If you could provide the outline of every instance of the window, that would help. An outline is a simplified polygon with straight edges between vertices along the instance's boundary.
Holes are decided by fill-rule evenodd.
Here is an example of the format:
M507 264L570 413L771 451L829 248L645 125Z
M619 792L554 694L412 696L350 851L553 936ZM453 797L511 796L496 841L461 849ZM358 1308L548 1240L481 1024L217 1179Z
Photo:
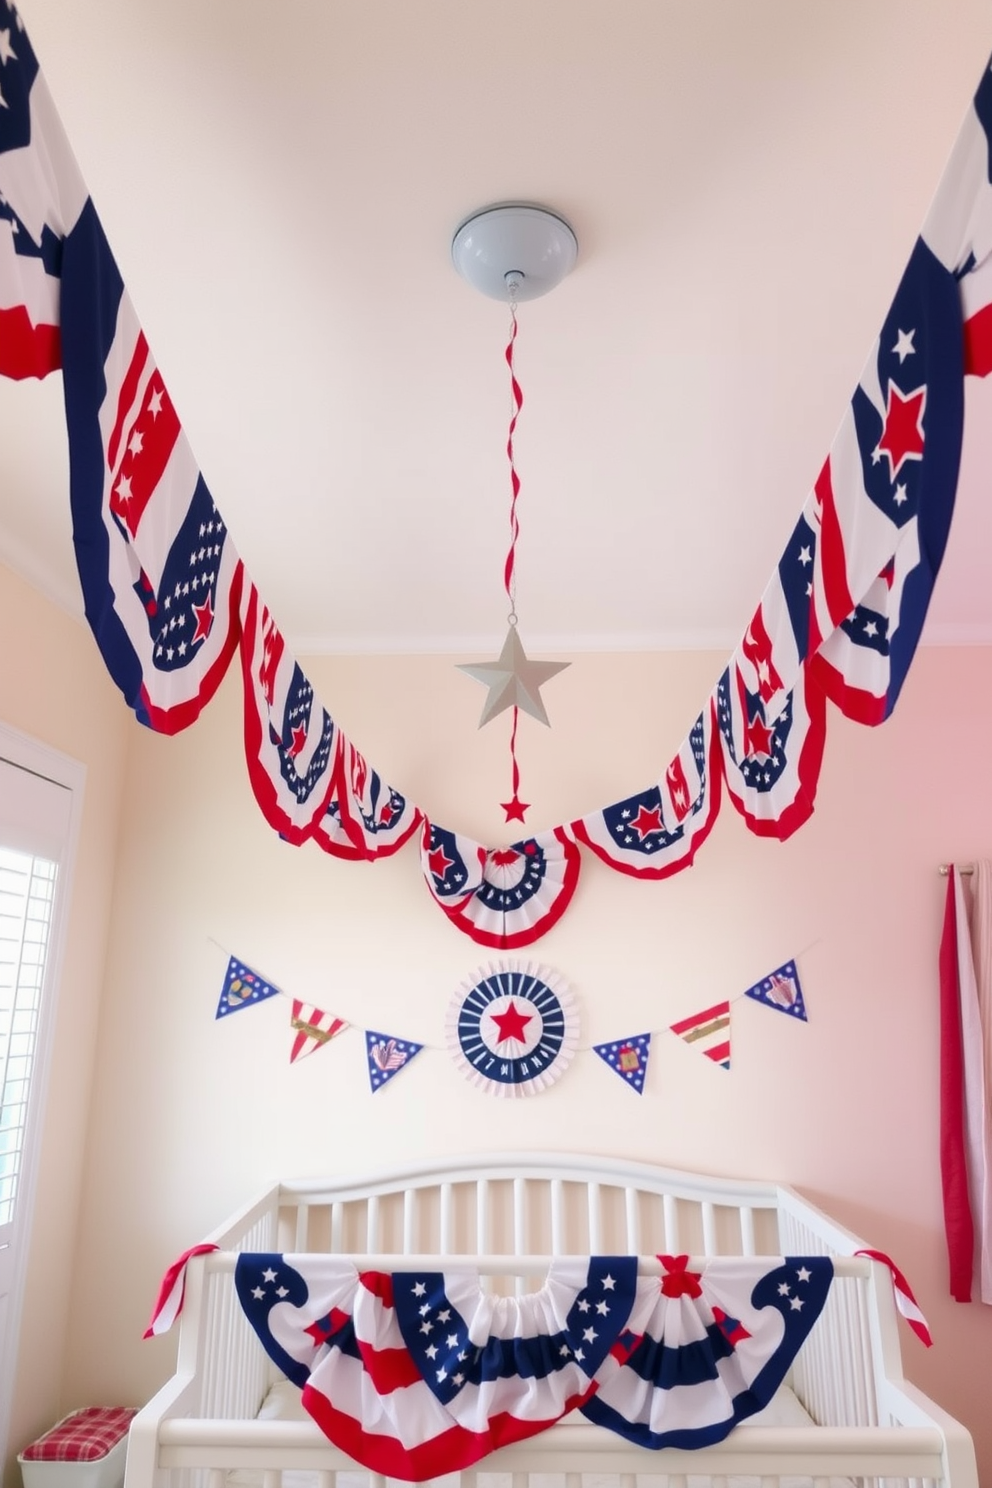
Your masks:
M0 847L0 1244L13 1222L26 1133L29 1088L37 1043L44 974L58 865L50 860Z
M47 1094L47 1074L57 1007L59 982L85 775L83 765L0 724L0 1462L6 1457L20 1327Z

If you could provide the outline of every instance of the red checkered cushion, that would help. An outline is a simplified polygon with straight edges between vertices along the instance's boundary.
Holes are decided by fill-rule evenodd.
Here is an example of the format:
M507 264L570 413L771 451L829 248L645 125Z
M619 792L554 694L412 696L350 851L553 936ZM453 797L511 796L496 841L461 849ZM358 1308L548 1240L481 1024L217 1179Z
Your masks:
M86 1407L71 1414L26 1448L21 1455L25 1461L63 1461L90 1462L105 1457L126 1434L137 1409L121 1407Z

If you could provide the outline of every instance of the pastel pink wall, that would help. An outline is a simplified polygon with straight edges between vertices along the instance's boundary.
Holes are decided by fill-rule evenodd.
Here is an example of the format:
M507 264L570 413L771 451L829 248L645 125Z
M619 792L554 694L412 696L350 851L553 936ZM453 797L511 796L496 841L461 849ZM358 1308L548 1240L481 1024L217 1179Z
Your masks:
M65 615L4 567L0 566L0 710L3 722L87 765L77 869L67 934L57 1020L49 1070L49 1097L41 1144L41 1157L11 1423L11 1442L15 1450L56 1419L61 1409L70 1294L74 1280L74 1254L95 1051L99 1027L104 964L114 873L121 784L125 755L132 731L86 627ZM20 1482L12 1452L4 1476L9 1486Z
M815 818L786 845L754 839L728 807L692 871L660 884L636 883L585 857L579 891L565 919L530 953L566 978L581 1002L583 1051L554 1090L535 1100L499 1103L465 1083L443 1049L444 1010L462 980L493 958L449 926L427 895L412 846L379 865L352 865L282 843L265 825L250 794L241 752L240 691L233 676L194 729L171 741L132 728L69 1321L63 1403L144 1399L171 1369L173 1340L139 1341L162 1269L256 1187L280 1175L357 1170L408 1156L522 1146L590 1150L793 1183L896 1257L911 1278L937 1338L930 1354L905 1334L905 1372L974 1431L985 1470L992 1478L992 1432L984 1399L992 1361L992 1314L947 1301L938 1169L936 956L944 890L937 864L989 853L992 801L987 742L992 735L992 649L922 651L893 720L873 733L833 716ZM554 729L523 722L519 748L534 829L568 819L655 780L706 696L725 658L702 654L583 656L545 691ZM320 695L375 764L441 821L493 844L507 837L497 803L507 794L506 721L476 732L482 693L445 658L316 659L307 667ZM588 1049L594 1041L666 1024L721 997L734 996L789 956L797 958L809 1004L808 1027L746 1002L733 1007L733 1070L718 1071L668 1033L655 1038L645 1095L635 1098ZM247 959L285 989L363 1026L406 1034L429 1047L375 1099L368 1092L360 1034L352 1030L308 1060L289 1067L289 1003L280 998L218 1024L213 1016L229 951ZM90 1285L112 1257L113 1293Z

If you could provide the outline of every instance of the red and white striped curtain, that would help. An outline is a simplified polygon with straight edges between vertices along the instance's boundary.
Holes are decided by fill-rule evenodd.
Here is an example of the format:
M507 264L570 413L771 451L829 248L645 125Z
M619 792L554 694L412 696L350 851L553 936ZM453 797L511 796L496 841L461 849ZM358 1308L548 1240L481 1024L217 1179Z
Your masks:
M950 865L940 957L940 1048L941 1118L940 1155L951 1295L958 1301L980 1300L992 1305L992 1115L988 1101L992 1088L992 864L985 860L974 864L969 891L960 870Z

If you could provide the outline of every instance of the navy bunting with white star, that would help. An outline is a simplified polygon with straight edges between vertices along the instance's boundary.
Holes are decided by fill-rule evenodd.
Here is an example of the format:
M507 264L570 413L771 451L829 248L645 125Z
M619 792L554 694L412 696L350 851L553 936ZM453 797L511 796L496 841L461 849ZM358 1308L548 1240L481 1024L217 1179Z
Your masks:
M965 379L992 373L992 187L988 167L992 134L992 74L986 69L876 342L779 560L739 643L679 749L654 779L607 806L500 848L488 848L435 821L381 776L341 733L258 594L197 464L51 100L27 33L11 0L0 0L3 76L0 149L0 376L23 380L63 371L73 538L86 615L106 666L139 721L169 735L193 724L239 653L245 696L244 744L252 790L267 822L293 845L312 843L341 859L372 862L420 836L422 871L429 894L455 928L481 945L507 951L535 943L559 920L575 896L583 847L624 874L658 880L688 867L713 826L724 791L754 833L784 840L811 815L824 746L828 700L855 721L873 725L890 716L914 655L948 537L963 447L988 464L981 436L965 424ZM515 788L508 818L523 819Z

